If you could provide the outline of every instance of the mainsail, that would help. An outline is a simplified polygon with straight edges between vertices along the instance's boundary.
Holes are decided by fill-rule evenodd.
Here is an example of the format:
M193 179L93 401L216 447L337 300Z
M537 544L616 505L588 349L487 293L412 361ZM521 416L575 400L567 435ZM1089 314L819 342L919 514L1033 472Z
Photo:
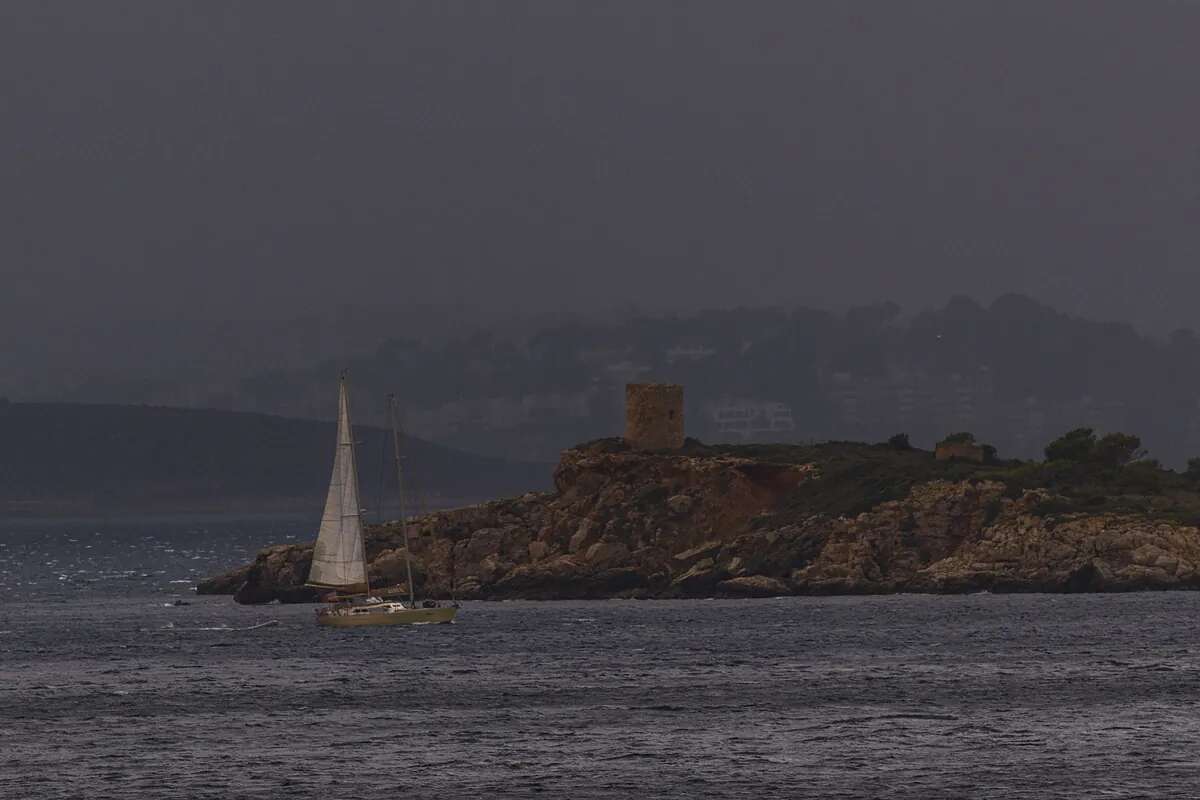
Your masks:
M353 434L350 420L348 391L344 375L340 381L337 444L331 480L308 578L309 585L355 592L368 590Z

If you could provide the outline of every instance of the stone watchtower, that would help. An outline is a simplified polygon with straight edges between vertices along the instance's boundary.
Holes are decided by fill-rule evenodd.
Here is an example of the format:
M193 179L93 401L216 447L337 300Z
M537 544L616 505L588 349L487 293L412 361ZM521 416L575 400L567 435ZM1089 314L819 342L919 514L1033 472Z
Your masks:
M626 384L626 426L624 439L633 449L650 450L679 449L684 445L684 425L683 387L675 384Z

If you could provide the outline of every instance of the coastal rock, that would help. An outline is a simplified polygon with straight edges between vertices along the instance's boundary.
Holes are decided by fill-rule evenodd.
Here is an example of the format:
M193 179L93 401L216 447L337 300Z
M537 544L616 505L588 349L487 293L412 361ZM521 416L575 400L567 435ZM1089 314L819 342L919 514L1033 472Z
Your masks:
M982 530L990 507L999 502L1005 488L1001 483L952 483L937 481L915 487L905 500L888 502L851 520L832 520L829 537L811 564L792 576L792 583L799 590L820 593L879 593L904 590L926 579L919 573L927 567L949 557L962 545Z
M304 585L312 558L312 545L278 545L262 550L247 572L245 580L233 597L238 603L249 604L269 603L276 600L287 603L314 602L319 599L319 590Z
M383 587L401 587L407 590L407 573L408 569L405 559L405 551L402 547L383 551L370 562L370 578L372 586ZM422 586L426 570L420 559L415 558L410 561L413 575L413 583L418 589Z
M687 564L703 558L710 558L716 555L724 545L721 541L706 541L699 546L674 554L673 559L681 564Z
M981 479L915 481L870 503L843 504L844 488L830 484L817 466L746 458L724 452L636 453L607 441L565 451L555 474L556 491L434 513L409 521L415 584L427 595L465 599L736 596L992 591L1122 591L1151 588L1200 588L1200 529L1168 519L1133 513L1045 513L1062 499L1042 488L1013 492L1004 482ZM309 602L319 593L304 586L312 545L283 545L262 550L252 564L200 583L200 593L234 593L238 602ZM366 529L367 553L374 585L405 582L403 533L396 523ZM866 480L858 490L875 493L877 484Z
M672 587L687 593L701 593L714 585L719 577L714 560L710 558L704 558L697 562L687 571L672 581Z
M628 547L624 543L617 541L603 541L595 543L587 550L586 561L594 565L613 566L620 566L628 559L629 553Z
M673 516L678 517L686 516L692 509L694 504L693 498L687 495L679 494L668 498L667 503L669 509Z
M1072 515L1047 524L1047 520L1026 515L1002 520L951 556L927 566L919 582L936 591L961 584L964 576L974 576L979 588L996 588L1009 591L1122 591L1153 588L1193 588L1199 584L1196 565L1200 563L1200 529L1131 515L1108 514L1104 515Z
M588 544L591 533L591 520L584 520L576 531L571 537L568 542L567 547L568 552L573 553L577 553L585 549Z
M231 595L236 593L245 582L252 568L251 563L226 573L208 578L199 582L196 587L196 593L203 595Z

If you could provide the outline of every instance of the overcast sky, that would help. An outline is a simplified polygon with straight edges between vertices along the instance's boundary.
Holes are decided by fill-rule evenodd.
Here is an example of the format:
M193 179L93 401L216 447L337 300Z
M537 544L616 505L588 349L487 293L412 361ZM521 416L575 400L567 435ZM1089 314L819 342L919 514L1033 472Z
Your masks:
M1164 0L1052 2L816 2L447 2L226 2L5 0L0 6L0 313L5 317L284 316L327 305L412 301L536 310L792 303L831 306L890 298L917 309L963 291L985 300L1005 291L1025 291L1069 311L1160 328L1200 324L1200 6Z

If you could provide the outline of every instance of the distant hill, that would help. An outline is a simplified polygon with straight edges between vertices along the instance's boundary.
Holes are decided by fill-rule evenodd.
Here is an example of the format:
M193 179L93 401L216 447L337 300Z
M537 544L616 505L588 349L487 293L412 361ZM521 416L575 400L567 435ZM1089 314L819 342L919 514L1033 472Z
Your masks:
M521 340L479 333L440 343L400 339L383 342L372 355L338 359L307 368L264 372L241 381L223 407L322 419L334 417L333 376L346 367L354 376L360 421L384 420L386 394L400 386L413 433L434 441L479 452L549 461L575 442L611 435L620 428L624 383L651 380L685 385L687 433L705 441L799 443L830 440L882 441L901 431L926 448L954 431L971 431L1009 457L1038 458L1045 443L1076 426L1139 433L1156 458L1178 467L1200 454L1200 334L1182 329L1165 339L1142 335L1128 325L1079 319L1019 295L1006 295L985 306L965 297L953 297L943 308L906 316L891 303L849 309L843 315L805 308L710 311L686 315L571 322L541 329Z
M335 436L334 423L247 413L157 407L47 403L0 403L0 513L74 513L91 510L320 510L329 480ZM437 508L548 487L551 471L550 465L515 462L462 452L409 437L403 445L411 505ZM357 427L362 504L373 512L379 504L381 467L387 466L385 512L395 515L396 495L388 431Z
M218 408L321 420L334 419L337 373L349 369L355 389L355 419L364 424L385 425L388 393L400 390L411 433L449 447L511 459L550 462L573 443L612 435L622 429L625 382L660 381L685 385L687 434L708 442L797 444L833 440L878 442L904 432L914 445L930 448L948 434L969 431L1007 457L1040 458L1045 443L1075 427L1137 433L1155 458L1178 469L1200 454L1200 334L1178 329L1167 338L1143 335L1128 325L1077 318L1020 295L1004 295L985 306L966 297L954 297L943 307L908 316L887 302L840 313L801 308L752 308L660 316L623 315L558 321L516 330L486 330L466 325L455 338L405 338L398 332L372 349L356 336L356 350L299 349L312 358L273 360L269 369L252 366L262 361L234 358L243 373L226 364L219 372L179 368L181 349L161 346L159 359L144 359L127 370L59 370L78 384L52 389L0 372L21 395L12 399ZM221 337L212 339L210 359L234 344Z

